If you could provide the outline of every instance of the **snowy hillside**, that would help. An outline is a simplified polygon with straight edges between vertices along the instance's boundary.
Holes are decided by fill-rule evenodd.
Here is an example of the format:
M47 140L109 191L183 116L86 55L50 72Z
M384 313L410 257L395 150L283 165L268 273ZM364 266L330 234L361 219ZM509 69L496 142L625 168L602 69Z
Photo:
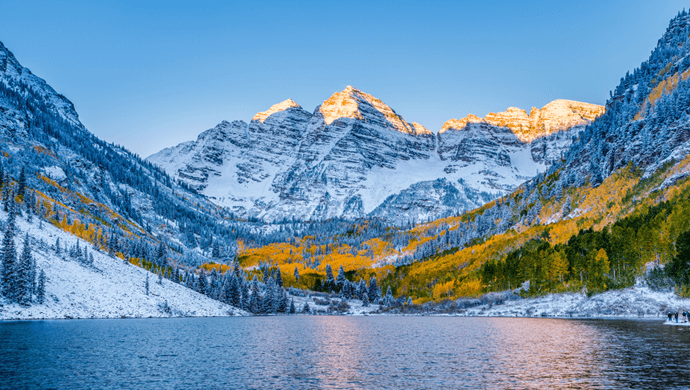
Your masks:
M289 218L321 220L335 217L356 218L368 216L380 217L394 223L427 220L472 209L513 190L521 183L543 171L560 158L583 127L603 112L602 106L563 100L554 101L540 110L533 108L529 115L523 110L512 108L502 113L492 113L483 119L473 116L447 122L437 135L419 124L407 122L391 108L377 98L349 86L344 90L334 94L310 114L292 100L282 102L255 116L249 124L242 121L224 122L200 135L196 141L187 142L152 155L147 160L161 167L170 175L180 179L215 200L217 204L230 207L236 214L275 220ZM443 179L444 195L438 195L439 179ZM440 196L446 200L440 203L433 201Z
M78 239L45 222L39 225L39 220L35 218L31 224L23 218L18 218L17 247L21 246L26 233L28 233L33 246L33 255L38 269L44 271L47 277L45 303L41 304L34 303L29 306L23 306L0 297L0 319L50 319L73 318L122 318L198 316L227 316L242 315L246 313L165 279L159 284L156 275L136 266L126 263L122 260L96 251L84 241L79 240L82 247L87 246L94 259L93 266L87 266L69 257L66 253L56 254L54 245L58 237L62 245L73 245ZM149 276L149 295L146 294L145 286L147 275ZM0 217L3 221L8 215L4 212L0 212Z
M682 299L672 292L654 291L642 285L625 289L609 291L588 297L584 294L576 293L550 294L539 298L521 299L510 297L494 302L494 300L503 294L490 294L482 299L492 303L480 304L465 310L461 310L459 315L474 316L497 316L512 317L547 316L570 317L666 317L668 312L681 312L690 307L690 299Z

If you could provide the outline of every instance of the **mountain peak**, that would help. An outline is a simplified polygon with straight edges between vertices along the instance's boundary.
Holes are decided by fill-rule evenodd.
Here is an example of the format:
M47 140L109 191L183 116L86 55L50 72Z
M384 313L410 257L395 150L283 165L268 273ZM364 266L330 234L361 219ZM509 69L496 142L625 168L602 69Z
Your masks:
M495 126L508 128L523 142L529 142L552 133L587 124L605 112L605 106L562 99L558 99L549 103L540 109L533 106L529 114L523 109L512 107L507 108L505 112L489 113L483 118L470 114L461 120L451 119L444 124L440 132L442 133L450 129L460 130L466 127L468 123L485 122Z
M484 119L477 116L473 114L468 114L466 117L459 120L454 118L447 121L443 124L441 129L438 133L443 133L450 129L459 130L464 129L468 123L480 123L484 121Z
M389 106L379 99L352 86L348 85L343 91L335 93L321 105L317 108L322 114L327 125L338 119L345 118L351 118L365 121L366 122L379 122L384 126L396 131L414 135L427 134L433 134L421 125L415 126L407 122Z
M284 111L290 108L301 108L301 106L291 99L286 100L270 107L267 111L260 112L255 115L251 120L257 120L263 123L268 117L277 112Z

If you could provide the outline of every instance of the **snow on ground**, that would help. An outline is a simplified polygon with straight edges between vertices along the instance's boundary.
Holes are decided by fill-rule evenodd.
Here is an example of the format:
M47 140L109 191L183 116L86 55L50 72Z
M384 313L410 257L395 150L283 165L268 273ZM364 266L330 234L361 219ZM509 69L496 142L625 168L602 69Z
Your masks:
M141 268L126 263L122 260L93 250L92 246L88 245L89 252L94 256L94 266L85 266L64 254L60 256L56 255L52 247L59 236L62 247L75 245L77 238L46 223L40 229L38 220L34 219L33 223L27 223L23 217L18 217L17 225L20 231L17 236L16 243L20 253L25 235L28 231L33 243L42 241L47 244L44 248L35 243L33 253L38 269L43 269L47 275L45 304L34 303L29 307L23 307L0 298L0 319L32 319L154 317L229 316L242 315L246 313L233 307L211 299L166 279L159 286L157 276ZM149 277L150 295L145 294L145 282L147 273ZM5 219L7 214L0 211L0 218ZM85 241L79 240L82 248L86 245Z
M294 300L294 304L298 313L303 312L304 305L308 302L311 314L329 314L329 304L322 304L326 301L325 294L319 293L313 293L305 297L289 294L287 298ZM347 301L349 307L340 314L349 315L366 315L373 314L380 309L380 305L376 304L371 304L366 307L362 306L362 300L351 299ZM327 301L332 301L335 307L337 306L341 299L339 298L331 298Z
M543 316L574 317L665 317L668 312L674 312L690 310L690 299L683 299L671 292L654 291L645 286L637 286L626 289L606 292L588 297L584 294L577 293L561 294L554 294L536 298L507 300L500 304L493 305L487 304L470 308L457 315L472 316L499 316L520 317Z

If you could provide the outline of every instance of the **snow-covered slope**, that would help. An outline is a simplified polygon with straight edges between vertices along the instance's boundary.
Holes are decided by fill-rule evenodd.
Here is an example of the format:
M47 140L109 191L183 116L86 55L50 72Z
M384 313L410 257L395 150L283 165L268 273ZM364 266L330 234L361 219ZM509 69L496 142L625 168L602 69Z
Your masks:
M84 241L80 240L81 247L87 246L94 257L94 266L86 266L64 254L57 255L53 247L58 237L63 245L74 245L77 238L44 222L40 228L37 218L30 224L20 217L17 224L19 230L16 241L18 248L22 246L25 235L28 233L34 249L33 253L38 269L45 271L47 277L45 304L35 303L28 307L10 303L0 296L0 319L40 319L150 317L191 316L217 316L244 315L242 311L209 298L165 278L159 286L156 275L134 265L126 264L123 260L96 251ZM150 295L145 294L145 284L147 273L149 277ZM0 218L6 219L8 213L0 212Z
M357 218L367 216L381 217L393 222L429 219L478 207L488 201L515 189L519 184L545 170L562 155L581 129L605 110L602 106L557 99L541 109L532 108L529 116L524 110L509 108L506 112L489 114L484 119L471 115L460 120L451 119L436 135L417 123L408 123L390 107L375 97L349 86L344 90L334 94L310 114L290 99L254 116L249 125L242 121L224 122L200 135L196 141L190 141L154 154L147 159L163 168L167 173L184 181L240 215L261 217L271 221L284 218L323 219L335 217ZM439 179L444 179L443 186L450 197L443 195L443 203L433 202L438 196Z
M500 298L503 294L505 298L497 302L481 304L462 311L459 315L476 316L505 316L510 317L549 316L572 317L665 317L668 312L681 312L690 306L690 299L680 298L672 292L666 292L654 291L644 286L637 286L621 290L613 290L588 297L584 294L576 293L552 294L543 297L526 299L520 299L510 293L506 294L498 293L488 294Z

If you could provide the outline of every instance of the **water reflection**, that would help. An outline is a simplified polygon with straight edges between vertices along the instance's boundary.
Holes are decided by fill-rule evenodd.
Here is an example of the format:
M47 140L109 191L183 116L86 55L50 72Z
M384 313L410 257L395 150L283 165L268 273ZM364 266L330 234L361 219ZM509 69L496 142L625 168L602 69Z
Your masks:
M0 323L0 388L257 388L389 389L488 388L609 388L686 387L689 383L689 329L666 326L656 321L529 319L507 318L387 317L264 317L260 318L239 318L17 322Z

